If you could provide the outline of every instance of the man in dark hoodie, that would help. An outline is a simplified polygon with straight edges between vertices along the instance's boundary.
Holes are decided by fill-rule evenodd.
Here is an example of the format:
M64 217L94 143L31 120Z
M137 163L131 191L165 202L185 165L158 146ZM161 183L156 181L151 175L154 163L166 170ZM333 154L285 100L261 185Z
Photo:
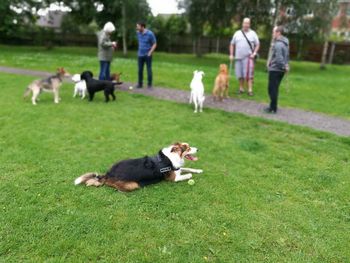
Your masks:
M281 82L284 76L289 70L289 40L283 36L283 26L278 26L273 29L273 36L274 42L273 44L271 56L268 62L269 81L268 82L268 91L270 99L270 106L264 110L267 113L277 113L277 104L279 88Z

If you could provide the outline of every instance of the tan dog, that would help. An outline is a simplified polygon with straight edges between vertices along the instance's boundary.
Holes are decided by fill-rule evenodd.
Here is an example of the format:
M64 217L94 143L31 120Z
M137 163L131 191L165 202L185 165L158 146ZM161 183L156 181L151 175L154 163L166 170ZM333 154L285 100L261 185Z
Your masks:
M33 81L27 88L24 94L24 97L27 97L32 91L32 104L35 105L38 100L38 97L40 93L44 91L54 93L54 101L55 103L59 103L59 89L62 84L63 78L69 76L69 72L68 74L64 69L65 68L58 68L57 71L56 75L51 76L45 79L37 80Z
M124 83L120 80L122 73L115 73L111 75L111 81L117 85L120 85Z
M220 101L222 101L225 95L225 98L228 98L229 82L228 68L226 64L221 64L220 67L219 73L216 78L215 81L215 85L213 91L214 100L217 100L218 97Z

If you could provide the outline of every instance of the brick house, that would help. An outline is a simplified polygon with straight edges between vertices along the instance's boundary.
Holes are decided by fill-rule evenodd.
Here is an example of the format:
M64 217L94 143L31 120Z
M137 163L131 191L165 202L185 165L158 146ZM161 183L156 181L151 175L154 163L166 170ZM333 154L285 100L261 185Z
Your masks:
M339 0L338 2L339 6L338 10L332 22L332 33L336 34L337 36L345 38L346 40L350 40L350 0Z

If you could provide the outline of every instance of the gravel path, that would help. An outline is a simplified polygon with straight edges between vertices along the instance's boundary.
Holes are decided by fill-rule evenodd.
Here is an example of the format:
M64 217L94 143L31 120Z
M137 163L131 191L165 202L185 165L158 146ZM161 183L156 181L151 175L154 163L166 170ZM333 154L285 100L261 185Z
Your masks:
M207 96L205 103L204 102L205 108L210 108L223 110L229 112L238 112L246 115L260 117L277 121L286 122L293 125L298 125L332 133L342 136L350 136L350 121L345 119L329 116L321 113L317 113L298 109L286 108L280 108L278 114L272 115L263 113L263 109L267 105L253 101L238 99L228 99L223 102L214 102L211 97ZM188 103L189 97L189 91L165 88L141 89L137 89L129 90L131 83L124 83L120 88L121 90L153 97L164 100L173 101L181 103ZM13 68L0 66L0 72L10 73L24 75L28 75L42 77L51 75L51 73L40 71Z

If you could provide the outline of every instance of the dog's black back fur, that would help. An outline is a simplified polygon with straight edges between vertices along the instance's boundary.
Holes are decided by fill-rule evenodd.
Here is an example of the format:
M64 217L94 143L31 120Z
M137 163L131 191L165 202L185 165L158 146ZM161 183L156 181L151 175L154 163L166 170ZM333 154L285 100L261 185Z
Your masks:
M93 79L93 73L90 71L84 71L81 75L81 79L86 81L86 84L89 95L89 101L92 101L94 97L94 94L99 91L104 91L105 98L105 102L109 102L109 97L110 95L114 101L116 98L114 94L114 83L110 81L104 81Z
M113 165L106 174L105 177L110 180L123 181L131 181L136 182L143 186L156 183L164 180L168 173L174 169L170 160L160 151L159 154L153 157L146 156L146 157L135 159L130 159L121 161Z

